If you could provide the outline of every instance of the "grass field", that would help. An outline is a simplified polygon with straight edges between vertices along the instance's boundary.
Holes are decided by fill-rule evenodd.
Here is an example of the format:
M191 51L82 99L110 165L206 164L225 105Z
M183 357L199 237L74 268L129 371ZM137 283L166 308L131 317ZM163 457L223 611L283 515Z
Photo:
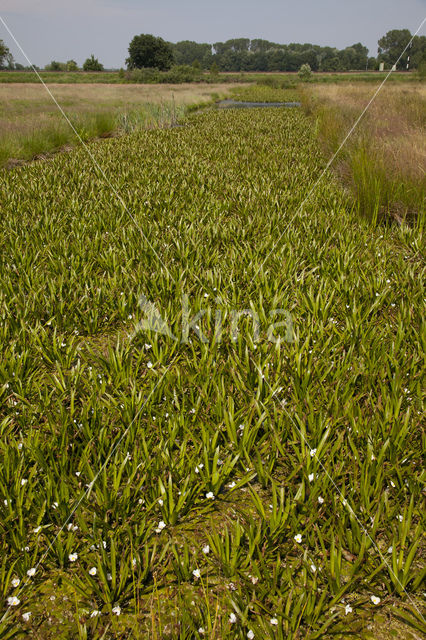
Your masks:
M372 218L393 216L398 222L402 219L424 221L426 189L426 85L422 83L385 85L365 114L363 119L338 157L336 164L337 173L354 195L360 211ZM344 85L314 85L302 92L305 111L316 119L317 128L325 154L330 158L372 97L372 87L362 83Z
M304 204L325 165L315 120L296 109L231 110L191 114L180 128L149 130L90 144L91 157L81 148L1 174L1 393L0 541L3 549L0 574L1 638L11 638L17 633L39 639L78 638L281 639L358 638L386 640L423 637L424 526L422 452L424 448L424 247L421 226L375 225L362 216L332 173L327 174Z
M45 83L83 84L87 83L124 84L133 81L117 71L107 72L53 72L39 71L40 75ZM298 72L223 72L213 76L208 72L204 72L196 82L230 83L235 82L257 82L265 80L280 82L285 81L298 82ZM318 72L314 74L315 82L327 83L346 82L355 82L359 81L377 83L386 78L386 72L369 71L371 72L346 72L342 73L326 72ZM33 71L0 71L0 83L34 83L36 75ZM388 82L409 82L418 80L417 72L394 72L389 78Z
M185 110L189 105L209 103L213 96L230 94L226 85L201 84L160 85L52 84L48 87L72 122L81 137L85 140L114 133L127 132L132 128L169 125L184 115ZM27 160L77 142L75 134L63 117L42 84L0 84L0 166L10 165L12 161Z

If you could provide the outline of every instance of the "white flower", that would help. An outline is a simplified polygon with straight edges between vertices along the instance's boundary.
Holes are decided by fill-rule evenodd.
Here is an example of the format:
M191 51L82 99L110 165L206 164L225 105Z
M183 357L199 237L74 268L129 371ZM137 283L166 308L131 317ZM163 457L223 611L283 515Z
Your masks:
M31 614L31 612L26 612L22 614L22 617L25 622L28 622L30 618Z
M312 565L311 563L310 568L312 571L313 572L315 573L317 571L317 567L313 564Z
M162 506L163 506L164 502L163 499L160 498L158 501L159 505Z
M90 568L88 573L92 576L96 576L97 572L97 568L95 567L91 567L93 568Z
M24 486L28 481L28 480L24 478L22 479L21 480L21 486Z
M93 618L98 616L102 613L98 610L93 610L90 615L91 618Z
M310 474L309 474L308 478L309 482L313 482L314 478L314 474L312 473Z
M228 487L232 489L233 488L237 485L236 484L233 480L232 482L228 484Z
M192 573L195 578L198 579L201 577L200 570L198 569L194 569Z
M195 467L195 473L197 473L197 475L204 466L203 463L201 463Z
M271 625L276 626L278 625L278 621L277 618L273 617L275 618L271 618L270 623Z
M251 630L249 630L247 634L247 638L250 640L252 640L255 636L254 637L254 632Z
M237 620L237 618L235 614L235 613L232 612L229 617L229 620L230 624L234 624Z
M78 471L74 473L76 474L75 475L78 477L82 474L80 473L82 472Z
M390 546L387 551L390 555L393 551L393 546Z
M210 550L210 548L208 544L206 545L202 548L202 552L206 555L209 554Z
M302 536L301 534L297 534L294 536L294 540L298 543L300 544L302 541Z
M319 504L323 504L324 502L324 498L320 496L319 495L318 500Z
M132 561L132 567L136 567L137 563L137 562L136 558L133 558Z
M121 614L121 607L118 605L117 605L112 609L112 613L118 616Z
M39 526L34 529L33 530L34 533L38 533L41 529L41 526Z
M70 562L75 562L78 558L78 554L76 553L70 553L68 557Z
M206 493L206 498L209 499L214 500L215 498L214 494L211 491Z
M14 588L18 587L20 583L20 579L16 577L15 577L11 580L11 584Z
M164 521L160 521L155 531L157 532L155 533L160 533L166 526L165 522Z
M205 629L202 627L201 626L198 630L198 632L200 635L204 635L205 633Z
M23 446L22 442L18 444L18 450L21 450Z
M375 596L371 596L371 601L372 601L374 605L378 605L380 603L381 599L379 597Z
M310 450L310 455L312 458L316 455L317 451L317 449L315 448Z
M107 579L108 581L112 581L112 575L109 573L107 573Z
M402 515L398 515L397 518L401 523L403 521L403 517Z
M348 604L345 607L345 615L347 615L353 611L352 607Z
M36 572L36 568L31 568L26 572L29 577L33 577L34 576Z
M20 604L20 600L15 596L13 596L7 598L7 602L9 606L16 606Z
M153 367L153 365L151 361L148 361L147 364L147 368L149 369Z

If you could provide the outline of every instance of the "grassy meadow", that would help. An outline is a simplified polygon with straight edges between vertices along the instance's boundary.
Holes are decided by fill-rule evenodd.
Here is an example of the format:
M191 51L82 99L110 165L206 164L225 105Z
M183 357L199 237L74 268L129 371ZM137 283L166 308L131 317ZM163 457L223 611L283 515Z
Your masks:
M229 92L226 86L194 84L165 85L49 84L49 88L83 140L127 132L137 127L168 126L183 116L189 105L201 105L220 95L227 96ZM77 137L43 86L35 83L0 84L0 166L13 166L17 163L78 143Z
M337 158L335 169L343 182L353 193L360 211L373 219L392 216L399 222L403 219L424 222L426 189L426 83L413 83L409 84L386 84L368 109L363 119ZM372 86L358 83L345 85L314 85L302 91L302 98L306 113L315 118L318 132L326 156L331 157L372 96Z
M122 638L243 640L420 639L424 631L424 346L424 244L421 221L397 224L360 214L358 203L336 172L328 171L318 183L326 164L322 123L314 106L303 109L206 110L186 114L177 128L138 129L124 136L91 142L89 155L83 147L0 173L1 318L0 411L1 438L0 495L0 638L31 637L37 640ZM318 104L351 99L317 93ZM130 88L137 102L144 87Z

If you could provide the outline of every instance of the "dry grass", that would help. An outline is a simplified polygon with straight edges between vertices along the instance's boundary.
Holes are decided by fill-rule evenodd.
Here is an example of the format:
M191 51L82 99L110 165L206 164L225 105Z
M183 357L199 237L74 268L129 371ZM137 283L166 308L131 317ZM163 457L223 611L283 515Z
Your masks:
M426 121L426 85L419 83L385 85L366 113L341 155L338 165L339 172L351 182L369 215L375 213L370 209L385 210L399 218L412 214L418 214L422 207L425 189L426 143L425 125ZM303 101L306 109L317 116L320 134L327 153L333 153L374 93L372 85L359 84L316 85L305 90Z
M114 130L124 114L137 113L139 122L146 120L140 117L151 105L169 105L168 112L172 112L175 106L180 115L186 105L208 103L216 95L228 95L230 89L222 84L139 85L74 84L49 84L50 90L83 137L88 138L107 134ZM51 151L74 141L75 136L43 86L36 83L0 84L0 164L7 164L12 159L28 159L43 153Z

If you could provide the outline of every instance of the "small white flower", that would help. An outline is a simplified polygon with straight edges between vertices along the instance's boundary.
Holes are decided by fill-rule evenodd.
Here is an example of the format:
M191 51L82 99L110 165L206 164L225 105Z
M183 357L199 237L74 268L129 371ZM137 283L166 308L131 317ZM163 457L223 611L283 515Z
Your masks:
M162 506L163 506L164 502L163 499L160 498L158 501L159 505Z
M153 365L151 361L148 361L147 364L147 368L150 369L154 366Z
M111 573L107 573L107 579L108 581L112 581L112 577Z
M206 545L202 548L202 552L206 555L208 555L210 551L210 548L208 544Z
M5 500L3 501L5 506L8 506L8 500L7 499L3 499Z
M97 568L95 567L91 567L93 568L90 568L88 573L92 576L96 576L97 572Z
M314 478L314 474L312 473L310 474L309 474L308 478L309 482L313 482Z
M98 610L93 610L90 615L91 618L93 618L97 617L102 613Z
M18 587L20 583L20 579L16 577L15 577L11 580L11 584L14 588Z
M247 638L250 640L254 640L252 639L256 636L254 636L254 632L251 630L249 630L247 634Z
M320 496L319 495L318 500L319 504L323 504L324 502L324 498Z
M390 546L387 551L390 555L393 551L393 546Z
M24 486L28 481L29 480L24 478L22 479L21 480L21 486Z
M34 529L33 530L34 533L38 533L41 529L41 526L39 526Z
M21 450L23 446L22 442L21 441L18 445L18 450Z
M200 635L204 635L205 633L205 629L202 627L201 626L198 630L198 632Z
M198 569L194 569L192 573L195 578L198 579L201 577L200 570Z
M158 524L158 527L157 527L160 531L164 529L165 527L166 529L166 523L164 521L160 521Z
M22 614L22 617L25 622L28 622L30 618L31 614L31 612L26 612Z
M237 622L237 616L232 612L229 617L229 620L230 624L235 624L233 623Z
M70 562L75 562L78 558L78 554L76 553L70 553L68 557Z
M312 565L311 563L310 568L312 571L313 572L315 573L317 571L317 567L313 564Z
M317 451L317 449L315 448L310 450L310 455L312 458L316 455Z
M36 568L31 568L26 572L29 577L33 577L34 576L36 572Z
M118 605L117 605L112 609L112 613L118 616L121 614L121 607Z
M403 521L403 517L402 515L398 515L397 518L401 523Z
M74 473L76 474L75 475L78 477L82 474L80 473L82 472L78 471Z
M237 485L236 484L233 480L232 482L228 484L228 487L232 489L233 488Z
M348 604L345 607L345 615L347 615L353 611L352 607Z
M300 544L302 541L302 536L301 534L297 534L294 536L294 540L298 543Z
M278 625L278 619L274 617L275 618L271 618L270 623L271 625L276 626Z
M380 603L381 599L379 597L375 596L371 596L371 601L372 601L374 605L378 605Z
M20 600L16 597L17 596L7 597L7 602L9 606L17 606L20 604Z
M395 488L395 484L391 479L390 483L393 488Z
M206 493L206 498L209 499L214 500L215 498L214 494L211 491Z

